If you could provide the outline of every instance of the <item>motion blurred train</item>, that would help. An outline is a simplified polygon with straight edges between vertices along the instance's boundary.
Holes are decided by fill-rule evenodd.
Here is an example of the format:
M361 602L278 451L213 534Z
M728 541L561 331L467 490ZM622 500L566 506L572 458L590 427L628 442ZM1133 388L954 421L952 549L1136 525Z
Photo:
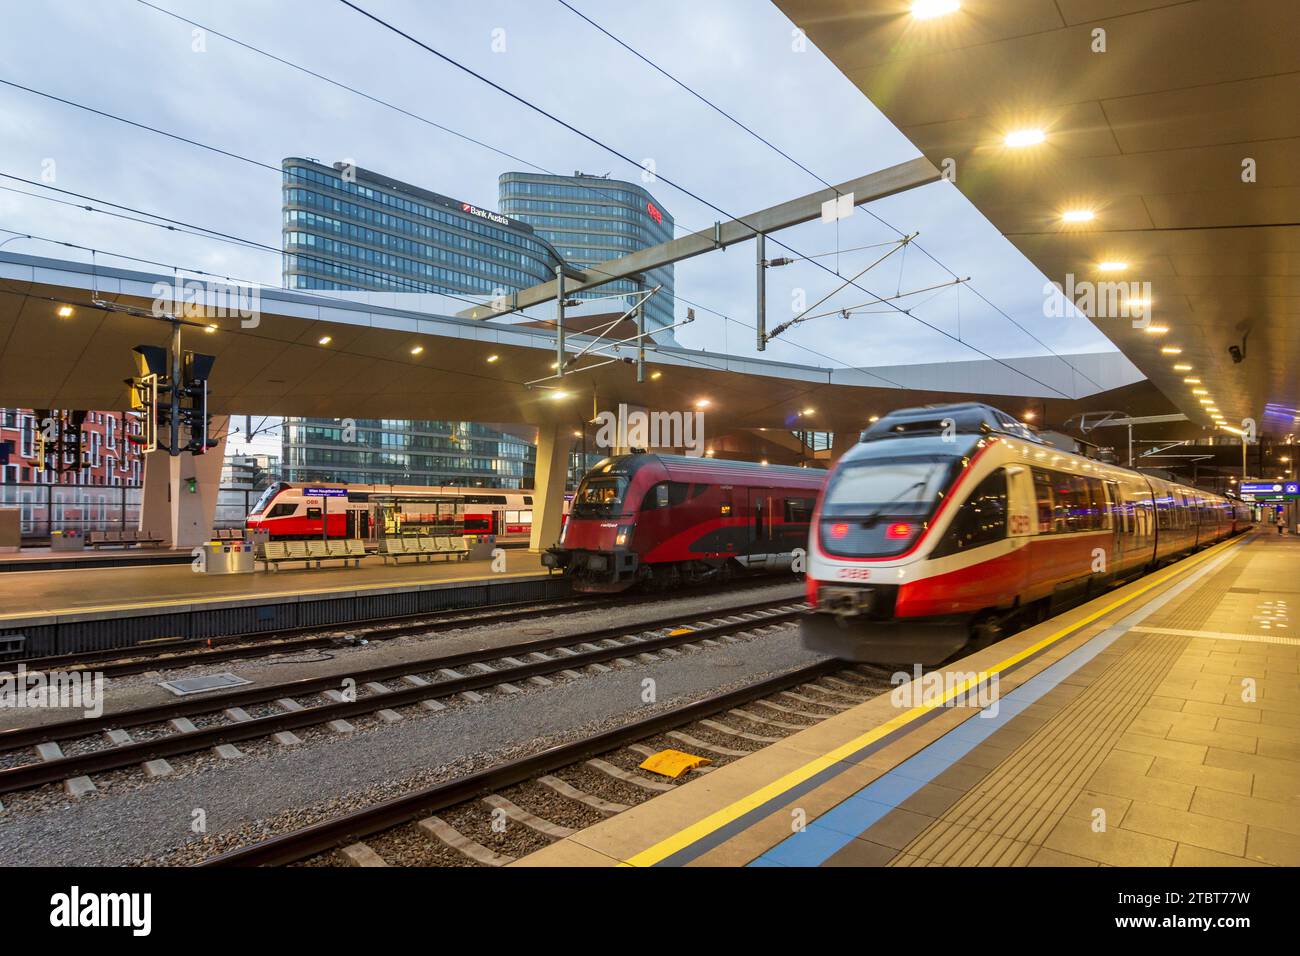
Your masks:
M811 528L806 586L812 612L800 624L805 646L846 660L930 664L942 662L973 639L980 643L997 638L1011 625L1031 623L1188 552L1249 529L1251 510L1239 501L1084 457L1057 447L1006 413L977 402L899 410L879 419L832 469Z
M542 554L546 566L565 570L577 592L615 592L639 585L662 587L716 580L739 573L790 570L796 549L805 547L816 499L826 475L824 470L656 454L634 454L603 459L584 477L575 494L557 546Z
M359 538L363 539L402 534L493 534L501 541L526 540L532 530L532 491L419 486L276 482L267 488L249 513L245 523L248 529L268 531L272 539Z

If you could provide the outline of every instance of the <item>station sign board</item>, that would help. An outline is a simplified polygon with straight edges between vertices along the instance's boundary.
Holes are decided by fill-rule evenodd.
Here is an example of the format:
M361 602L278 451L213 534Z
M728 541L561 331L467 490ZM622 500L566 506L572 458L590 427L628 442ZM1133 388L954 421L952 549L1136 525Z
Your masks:
M303 489L303 495L309 497L346 497L348 493L346 489L338 488L313 488L309 487Z
M1266 482L1242 482L1239 487L1240 493L1244 495L1293 497L1300 496L1300 482L1289 480L1288 481Z

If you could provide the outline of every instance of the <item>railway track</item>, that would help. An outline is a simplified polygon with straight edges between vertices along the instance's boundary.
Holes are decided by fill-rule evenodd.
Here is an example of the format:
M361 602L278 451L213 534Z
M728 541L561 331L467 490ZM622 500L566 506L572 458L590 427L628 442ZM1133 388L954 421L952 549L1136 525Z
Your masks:
M107 678L283 654L290 654L331 647L345 647L415 635L432 635L460 628L499 625L585 611L628 607L662 600L662 594L647 594L604 598L565 597L554 602L519 602L481 608L449 609L445 611L381 619L355 627L339 626L322 633L320 626L312 625L266 633L244 633L200 640L161 640L135 646L19 660L29 671L68 671L91 670ZM749 587L771 586L771 578L753 583L693 591L690 596L707 596L713 593L743 591Z
M515 845L537 848L679 785L638 771L636 767L653 749L642 742L682 748L711 758L712 768L744 756L889 689L888 673L870 666L823 661L737 689L683 705L625 725L472 773L213 856L197 865L214 867L313 864L389 865L389 856L420 865L505 865L525 854L490 834L512 832Z
M347 673L301 679L101 715L0 732L0 794L60 781L75 795L95 788L88 775L135 767L156 776L172 772L166 758L214 748L221 757L240 756L233 744L269 737L286 746L301 743L293 731L323 725L343 734L356 729L347 721L360 715L373 715L390 722L403 718L396 708L418 705L431 712L443 708L438 699L457 696L473 701L481 700L480 691L520 692L519 684L550 685L554 676L579 677L581 668L598 668L635 657L652 662L660 652L671 656L680 647L737 640L737 634L787 623L802 613L803 603L786 598L705 612L690 618L674 617L364 668ZM36 760L17 760L24 748L34 748ZM61 744L75 740L77 753L64 754ZM148 739L134 740L128 731L140 727Z

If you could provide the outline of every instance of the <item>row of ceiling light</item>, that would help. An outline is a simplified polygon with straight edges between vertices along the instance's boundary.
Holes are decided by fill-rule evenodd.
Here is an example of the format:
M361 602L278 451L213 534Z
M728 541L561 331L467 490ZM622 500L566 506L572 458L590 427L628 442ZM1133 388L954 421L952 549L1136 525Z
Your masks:
M1191 393L1218 427L1231 431L1240 432L1229 426L1211 394L1199 377L1187 374L1196 371L1191 364L1177 360L1173 366L1173 371L1184 374L1184 383L1191 387ZM914 0L911 6L912 17L919 20L927 20L956 12L961 6L959 0ZM1048 136L1043 128L1029 127L1007 131L1003 138L1004 146L1015 149L1042 145ZM1068 225L1087 223L1096 219L1096 211L1090 208L1073 208L1062 211L1061 223ZM1125 260L1105 260L1096 263L1097 271L1107 273L1125 272L1130 266ZM1168 325L1149 323L1143 328L1149 335L1163 335L1169 332ZM1131 309L1150 309L1151 299L1128 299L1126 305ZM1160 350L1162 355L1176 359L1183 351L1178 345L1165 345ZM1026 418L1033 417L1028 412Z

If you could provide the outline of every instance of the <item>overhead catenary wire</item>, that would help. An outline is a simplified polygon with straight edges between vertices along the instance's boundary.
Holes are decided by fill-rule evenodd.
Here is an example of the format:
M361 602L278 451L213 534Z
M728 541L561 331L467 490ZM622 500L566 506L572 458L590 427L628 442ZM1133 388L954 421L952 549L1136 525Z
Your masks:
M641 168L631 157L522 96L505 87L373 13L348 0L338 0L343 5L455 68L480 81L515 102L563 127L581 138L636 168ZM1054 386L1042 381L1002 359L898 307L898 312L953 341L1001 365L1014 373L1064 398L1071 397ZM731 213L681 184L657 172L656 178L730 220L736 222L757 233L757 229L741 217ZM770 237L773 242L797 256L804 257L803 253L781 240ZM829 274L837 275L833 270L814 259L810 262ZM854 286L871 295L877 294L855 281Z
M85 106L72 100L54 96L47 97L77 109L85 109L103 117L119 121L134 127L147 130L177 141L198 146L207 149L207 145L187 137L156 127L152 127L141 124L109 112ZM687 298L678 294L674 294L675 299L685 304L721 318L725 322L731 322L753 331L757 328L752 324L724 313L718 310ZM250 157L245 156L226 150L213 149L212 152L218 152L235 159L243 161L255 166L262 167L280 174L281 169ZM26 179L1 172L0 176L5 176L37 187L54 190L69 195L81 197L80 194L58 188L53 185ZM790 346L833 363L837 360L823 352L805 344L792 341L785 343ZM466 299L454 293L437 289L417 288L411 291L424 292L448 296L471 305L483 305L481 303ZM224 241L230 241L243 244L249 241L223 235L219 231L208 230L204 227L193 226L193 228L203 229L211 233L212 237ZM893 386L899 388L903 386L886 377L865 368L859 370ZM82 197L106 205L121 209L130 209L134 208L92 197ZM184 224L177 220L147 212L140 213L160 219L173 225L194 225ZM366 272L358 267L346 266L339 266L347 271L365 276ZM583 187L599 195L609 196L597 187ZM39 95L46 96L44 92L11 84ZM408 285L420 285L412 280L397 280L399 284L404 281ZM602 272L593 266L584 267L589 271ZM296 255L282 250L276 250L279 254L288 255ZM138 1L148 6L161 10L142 0ZM515 311L499 313L501 315L514 314ZM392 107L402 112L408 112L398 107ZM266 54L277 60L281 59L270 54ZM301 293L307 290L293 290ZM537 319L544 322L549 321L544 319ZM367 96L367 94L359 93L358 95ZM542 168L530 163L535 168ZM486 148L495 149L488 145ZM241 41L231 40L237 43ZM517 313L524 315L528 313Z
M693 88L604 27L576 9L566 0L556 0L562 5L620 46L697 99L705 104L826 187L835 189L827 180ZM1098 388L1102 386L1071 363L971 285L971 291L987 305L1076 373L1081 375ZM954 279L958 279L958 275L928 251L921 243L916 242L917 249ZM864 211L878 222L901 236L904 232L864 205Z

